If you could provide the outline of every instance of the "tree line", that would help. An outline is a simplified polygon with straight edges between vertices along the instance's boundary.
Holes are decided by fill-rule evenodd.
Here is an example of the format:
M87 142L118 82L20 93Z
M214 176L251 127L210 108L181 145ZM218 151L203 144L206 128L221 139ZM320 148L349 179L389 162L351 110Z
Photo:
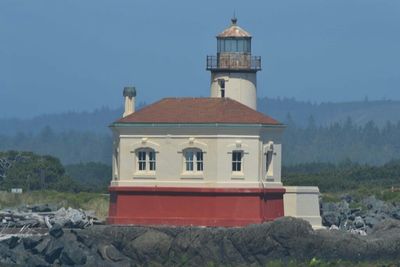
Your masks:
M309 162L323 162L338 163L347 160L354 162L371 164L372 165L381 165L385 163L396 159L400 159L400 122L394 123L389 121L382 127L378 127L372 120L362 126L356 125L350 117L343 123L336 122L326 126L317 126L313 117L310 117L307 127L299 127L291 117L289 113L285 121L287 128L284 133L283 140L283 165L290 165Z
M318 126L311 116L306 127L298 126L289 113L284 121L287 126L283 136L283 165L288 166L301 163L316 162L338 163L347 160L364 164L380 165L395 159L400 159L400 123L387 122L383 127L379 127L372 121L361 126L355 123L349 118L344 122L333 123L328 126ZM91 132L68 131L58 132L47 126L36 134L19 133L15 135L0 135L0 151L10 150L25 151L31 151L43 155L51 155L60 159L63 164L70 164L90 162L100 162L106 164L111 164L112 139L110 134L103 134Z
M8 191L14 188L19 188L25 191L50 190L72 192L78 192L82 191L89 192L106 192L111 178L111 167L105 164L99 163L83 163L63 166L58 158L47 155L39 155L31 152L11 151L0 152L0 189Z
M326 193L338 193L342 194L351 191L357 191L366 194L394 191L393 193L399 201L398 191L400 188L400 160L391 161L380 166L373 166L366 164L360 164L347 160L337 164L327 163L307 163L299 164L288 167L284 167L282 171L282 182L288 186L318 186L321 192Z
M105 164L92 162L66 165L62 165L59 159L52 156L44 155L40 155L30 152L5 151L0 153L0 189L8 191L13 188L22 188L24 192L28 191L49 190L64 192L99 192L106 193L111 179L111 167ZM388 190L392 188L400 190L400 160L392 161L380 166L375 166L357 163L347 160L337 164L327 163L306 163L283 167L282 176L283 184L287 186L291 185L300 186L318 186L323 193L342 193L350 191L362 190L370 192L373 190Z

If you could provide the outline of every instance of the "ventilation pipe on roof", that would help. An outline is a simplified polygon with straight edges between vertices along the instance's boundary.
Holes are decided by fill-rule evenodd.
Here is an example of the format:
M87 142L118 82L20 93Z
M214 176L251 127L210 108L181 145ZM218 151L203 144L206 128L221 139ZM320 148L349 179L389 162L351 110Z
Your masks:
M123 94L125 101L123 117L125 117L135 112L135 105L136 91L135 87L131 86L129 87L124 87Z

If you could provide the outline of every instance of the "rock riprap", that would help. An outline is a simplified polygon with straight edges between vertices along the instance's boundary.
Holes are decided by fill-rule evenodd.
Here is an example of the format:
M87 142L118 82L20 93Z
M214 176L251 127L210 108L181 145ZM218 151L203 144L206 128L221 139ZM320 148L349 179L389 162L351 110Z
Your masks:
M265 266L271 261L278 260L283 261L296 260L300 262L306 262L315 259L330 261L339 259L353 262L378 260L391 261L400 261L400 246L397 245L400 239L400 222L396 220L386 220L375 227L368 236L360 236L337 230L322 230L314 231L308 222L290 217L285 217L272 222L240 228L165 227L114 226L108 225L95 226L84 229L64 229L62 234L51 234L38 237L14 237L0 242L0 265L41 266L195 266L223 265L232 266Z
M362 199L360 201L356 201L350 196L347 195L342 197L341 201L337 203L330 202L321 204L321 213L323 226L333 228L337 228L341 230L366 234L371 232L376 225L385 220L390 219L400 220L400 207L399 203L386 202L378 199L374 196L370 196Z

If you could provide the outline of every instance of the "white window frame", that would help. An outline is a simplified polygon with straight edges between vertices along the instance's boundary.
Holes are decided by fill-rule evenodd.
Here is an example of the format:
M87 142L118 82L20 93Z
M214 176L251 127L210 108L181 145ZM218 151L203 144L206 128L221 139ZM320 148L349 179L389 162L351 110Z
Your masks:
M188 148L183 150L183 173L186 174L202 174L204 170L204 153L201 149L197 148ZM189 161L187 155L192 152L192 157ZM199 153L201 153L201 159L199 159ZM193 168L187 168L187 166L191 166Z
M149 150L148 155L149 167L149 171L151 171L155 172L156 170L156 152L153 150Z
M234 150L232 151L231 160L231 169L233 174L243 174L244 162L244 151L242 150ZM238 160L234 158L237 153L241 154L240 155L240 160ZM238 163L240 167L240 170L236 170L238 169L237 166ZM233 164L236 164L236 168L234 168L235 165Z
M138 149L137 149L135 154L136 156L136 172L142 174L155 174L157 167L157 158L156 154L157 154L155 150L150 148L140 148ZM144 152L144 159L140 157L141 154L142 156ZM155 157L151 158L150 157L150 153ZM140 167L144 165L144 168Z

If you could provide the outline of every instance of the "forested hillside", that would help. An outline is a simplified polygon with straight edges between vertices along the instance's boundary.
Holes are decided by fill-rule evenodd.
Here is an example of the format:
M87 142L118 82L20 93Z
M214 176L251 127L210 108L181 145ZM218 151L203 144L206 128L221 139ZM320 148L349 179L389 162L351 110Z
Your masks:
M284 133L283 144L283 165L289 165L310 162L326 162L337 163L346 160L350 160L354 162L380 165L395 159L400 159L400 121L396 123L387 122L383 127L378 127L375 123L371 121L361 126L356 125L349 117L344 123L333 123L328 126L317 126L311 116L307 128L299 127L289 116L286 120L287 128Z
M387 121L394 123L400 120L400 101L383 100L377 101L369 101L366 99L363 101L336 103L327 102L318 104L308 102L298 101L293 98L280 98L274 99L266 98L258 99L258 110L280 120L284 120L289 113L298 126L305 127L308 125L309 118L313 117L316 125L328 126L333 123L338 122L344 122L350 117L354 123L361 126L364 125L370 121L374 121L379 127L384 127Z
M259 109L280 120L288 126L285 132L283 142L283 165L290 165L308 162L326 162L337 163L344 160L379 165L395 159L400 159L400 101L368 101L348 103L335 103L314 104L296 101L292 99L259 99ZM101 162L110 165L111 157L111 134L107 126L122 114L122 110L113 110L105 108L90 112L47 115L28 120L16 120L6 119L0 120L0 151L9 150L32 151L43 155L48 154L58 157L65 164L92 162ZM140 103L141 108L146 104Z
M335 122L344 122L349 116L356 125L363 125L372 120L380 127L384 126L387 121L394 123L400 120L400 101L392 101L388 100L376 101L365 101L341 103L322 103L318 104L307 102L298 101L294 99L284 98L263 98L258 100L258 110L267 114L281 121L285 120L289 113L298 126L306 127L311 116L313 117L317 126L321 125L327 126ZM109 133L108 125L122 115L122 108L114 109L103 107L103 108L88 112L71 112L59 114L48 114L28 119L8 118L0 118L0 134L13 135L21 132L26 133L39 133L45 126L50 126L53 131L57 132L72 131L102 133ZM143 103L144 102L138 104L138 110L147 104Z
M95 161L93 162L101 162L109 164L111 160L111 134L102 133L71 131L55 132L49 127L44 127L37 133L22 133L22 132L12 136L4 135L0 135L0 151L10 150L27 151L31 151L43 155L51 155L60 159L65 164Z
M283 140L283 165L290 165L309 162L327 162L336 163L346 160L350 160L355 162L379 165L395 159L400 159L400 122L395 124L387 122L384 127L378 127L373 121L361 126L356 125L350 118L342 123L334 123L328 126L318 126L311 117L307 127L300 127L288 116L284 121L287 125ZM111 164L111 134L72 131L57 133L49 127L45 127L38 134L25 134L21 133L13 136L0 135L0 151L13 150L31 151L41 154L47 154L59 157L64 164L80 163L93 161Z

